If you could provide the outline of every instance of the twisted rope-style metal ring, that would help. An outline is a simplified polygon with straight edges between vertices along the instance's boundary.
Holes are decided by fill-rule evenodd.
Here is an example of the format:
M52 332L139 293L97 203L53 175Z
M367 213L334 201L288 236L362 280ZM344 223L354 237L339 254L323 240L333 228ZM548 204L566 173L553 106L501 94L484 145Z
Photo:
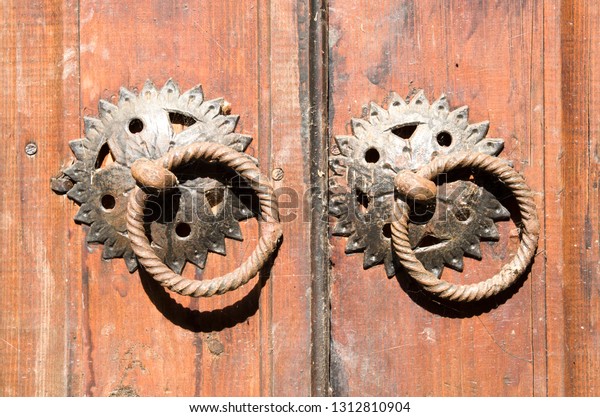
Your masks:
M176 177L170 172L180 166L199 159L221 163L233 169L248 182L259 198L261 214L259 218L262 235L254 251L237 269L223 276L207 280L193 280L185 278L174 272L160 260L150 245L144 226L144 206L149 195L144 189L136 187L129 199L127 210L127 226L129 239L132 247L140 263L155 280L168 289L183 295L194 297L208 297L237 289L252 279L264 265L276 249L282 236L282 230L279 221L277 201L270 182L262 176L255 163L246 155L221 144L204 142L198 142L179 148L174 149L155 161L141 160L132 166L132 173L140 185L160 191L176 184Z
M456 285L440 279L425 269L416 257L410 244L408 235L409 209L408 204L398 201L394 209L392 227L392 238L393 248L402 265L407 271L425 290L441 299L459 302L467 302L478 301L491 297L510 287L525 270L533 258L536 251L540 228L533 197L533 193L525 183L523 177L499 158L479 153L462 152L451 155L438 157L417 171L417 175L431 181L439 174L459 168L474 168L494 175L504 183L511 190L517 201L521 214L522 219L521 242L516 254L496 275L484 281L468 285Z

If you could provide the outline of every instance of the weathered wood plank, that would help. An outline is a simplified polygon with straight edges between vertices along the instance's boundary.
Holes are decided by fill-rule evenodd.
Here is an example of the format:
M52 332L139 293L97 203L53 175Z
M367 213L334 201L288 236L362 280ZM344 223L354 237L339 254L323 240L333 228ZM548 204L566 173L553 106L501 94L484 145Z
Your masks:
M311 259L317 255L311 254L309 243L311 221L307 199L310 182L308 162L309 153L306 123L310 107L307 101L308 45L309 39L307 22L309 18L307 1L292 2L264 1L263 5L267 7L270 41L268 45L259 44L259 49L269 48L268 55L264 55L258 71L268 73L268 98L263 95L267 107L261 106L261 110L270 113L269 125L261 127L264 137L270 137L270 151L262 157L264 170L269 173L278 168L283 169L283 179L274 182L279 198L284 237L269 285L272 300L269 308L271 316L270 334L262 337L270 337L271 394L278 396L309 396L311 392L311 283L314 277L311 273Z
M548 224L547 237L560 235L561 239L548 239L547 255L549 276L547 293L548 319L548 386L550 395L595 396L600 392L598 381L600 366L598 315L600 304L597 288L600 275L599 250L600 217L598 195L600 136L599 124L596 115L599 109L600 70L597 21L600 16L598 9L591 1L563 1L546 8L547 26L554 25L560 34L548 32L549 57L546 74L547 96L546 149L546 203L548 207Z
M413 88L424 88L430 100L445 92L454 108L467 103L470 108L470 121L491 120L490 137L503 137L507 141L503 156L512 160L534 189L542 190L542 147L539 108L542 104L541 54L533 48L541 44L541 16L533 3L510 2L492 3L381 1L375 9L366 2L330 1L330 22L332 94L331 134L347 134L349 118L360 116L364 105L372 100L381 103L391 89L405 95ZM361 255L344 255L344 239L333 238L332 320L332 381L334 393L342 395L521 395L544 394L544 388L534 368L544 369L544 327L533 323L533 314L543 322L543 297L537 294L543 280L543 266L535 264L532 275L511 299L488 311L455 311L437 307L426 300L404 275L388 281L381 266L363 272ZM463 275L446 270L443 277L454 282L472 282L495 273L515 251L518 241L508 237L515 224L507 222L498 225L502 239L496 244L483 244L483 262L467 260Z
M89 359L92 363L86 393L93 395L125 394L154 395L257 395L259 391L258 291L251 291L252 285L234 293L206 300L190 300L168 294L147 277L140 282L137 274L130 275L121 262L101 262L98 248L86 257L88 305ZM171 76L184 90L202 82L206 97L213 98L223 96L233 104L233 113L241 115L238 131L253 134L257 108L256 91L256 5L255 1L207 2L155 2L149 6L144 2L83 1L81 5L82 100L85 114L96 113L95 106L99 98L111 99L121 85L140 88L147 77L161 86ZM228 258L210 255L204 277L211 277L231 270L242 261L256 242L256 226L244 229L245 242L238 244L227 241ZM259 152L256 141L253 146ZM188 273L194 275L191 266Z
M85 1L60 3L49 1L31 3L6 1L1 4L0 176L3 190L0 200L0 231L6 244L0 265L0 359L0 395L310 395L312 371L325 364L311 364L311 260L324 254L310 254L310 148L311 94L309 53L311 2L236 1L152 2ZM512 159L538 195L543 234L531 275L510 299L490 310L472 315L430 305L405 276L389 281L380 267L363 272L361 256L343 255L344 239L332 238L332 388L339 395L597 395L600 366L597 279L600 274L598 189L600 156L599 96L598 8L586 0L480 3L384 0L374 8L371 3L330 0L331 134L345 134L349 118L360 116L364 103L382 102L390 89L406 95L412 88L424 88L431 99L446 91L453 106L471 105L470 121L491 120L491 135L507 139L503 156ZM80 115L95 115L98 98L113 99L121 85L139 88L147 77L160 84L171 76L185 89L202 82L208 97L225 96L241 119L237 130L255 136L251 150L268 176L274 168L283 168L283 179L275 183L282 200L285 239L270 278L231 294L208 300L189 300L166 292L147 276L129 275L121 261L102 262L100 247L85 245L83 228L74 224L75 204L50 192L48 180L71 155L66 141L82 136ZM445 277L456 282L469 282L496 271L516 247L512 223L502 223L500 244L484 247L484 262L467 261L463 275L446 271ZM227 242L228 257L211 256L204 277L221 274L237 267L257 242L256 221L248 221L243 228L245 242ZM23 150L31 140L37 143L38 153L28 157Z
M100 262L97 249L86 258L87 271L84 281L88 315L85 334L89 334L87 359L92 364L88 373L86 393L93 395L124 394L157 395L266 395L285 392L290 395L309 392L307 351L310 323L306 307L310 275L305 264L275 266L273 278L263 277L267 287L256 281L243 290L206 300L189 300L167 294L146 277L141 284L117 262ZM238 131L254 135L255 139L248 152L260 158L263 172L270 175L272 154L301 161L304 150L299 139L292 148L279 139L273 146L271 136L280 132L288 136L298 134L300 124L296 61L298 54L295 9L265 2L201 2L160 4L149 9L140 3L82 2L82 96L86 114L95 114L93 107L99 98L112 99L120 84L138 88L147 77L161 83L171 76L185 89L200 81L209 97L224 96L233 104L233 113L241 115ZM249 221L244 229L244 243L227 242L228 258L211 255L203 275L207 277L223 274L240 264L257 243L256 221ZM278 48L271 64L286 68L286 74L272 77L269 71L264 72L272 58L270 45L275 34ZM304 187L303 176L291 175L287 187ZM303 238L299 236L287 239L288 248L302 246ZM263 106L273 95L275 88L278 107ZM298 221L285 226L301 231L304 225ZM287 281L290 276L299 276L291 291ZM289 21L290 25L280 28L279 21ZM131 19L131 11L136 11L136 20Z
M561 92L561 71L562 67L561 44L561 14L560 1L552 1L544 4L544 49L545 53L544 68L544 143L545 147L544 162L549 168L544 170L545 181L544 194L546 211L545 215L546 253L545 251L547 281L546 288L547 344L547 364L548 396L565 396L564 376L567 365L565 361L565 335L563 331L565 325L563 287L562 278L565 273L563 253L561 249L562 239L553 239L552 236L561 236L562 210L560 201L564 192L563 180L554 167L559 167L563 154L562 145Z
M312 256L310 261L312 278L311 291L311 320L312 324L311 355L312 368L311 373L312 386L311 393L315 396L324 396L330 394L330 266L329 261L324 254L329 253L328 230L327 218L328 212L328 135L328 110L329 106L328 71L328 18L327 1L313 0L308 2L300 21L300 36L308 38L305 54L300 54L300 61L307 70L301 71L300 95L307 103L307 108L303 115L303 125L302 134L307 138L308 158L304 160L309 173L310 187L307 193L310 226L309 227L310 238L309 249Z
M531 333L533 392L533 396L543 396L548 395L547 384L548 367L547 362L547 326L546 303L547 259L545 255L546 236L545 227L546 216L545 187L544 121L545 113L544 103L545 91L544 68L545 63L544 40L545 25L544 14L544 2L536 1L531 4L530 20L524 24L524 37L529 36L530 47L529 52L531 57L529 61L530 74L529 85L529 94L526 119L521 119L521 123L526 122L529 136L525 138L521 154L526 156L527 163L521 165L522 173L530 187L535 191L541 230L538 247L531 273L527 284L531 286Z
M271 7L271 0L258 0L257 5L257 53L258 109L256 130L257 134L257 140L263 150L268 148L269 152L262 152L258 157L264 171L268 176L273 168L271 151L273 142L272 127L272 79L271 60L272 54ZM264 284L263 291L265 295L260 299L260 321L259 325L260 339L260 355L261 359L260 374L260 396L273 395L274 391L273 333L271 325L273 318L273 277L271 273L270 280L268 276L261 277ZM278 187L275 182L274 187Z
M77 37L77 8L70 2L6 2L2 3L2 28L0 54L2 64L0 126L0 176L3 190L0 202L0 231L5 242L0 269L3 283L0 298L0 355L3 365L0 370L0 395L16 396L60 396L68 393L67 379L69 322L68 289L75 275L70 268L78 265L78 247L70 248L70 202L51 194L49 176L57 171L68 147L62 136L78 135L78 61L70 52L75 50ZM30 156L24 152L27 143L35 143L38 151Z

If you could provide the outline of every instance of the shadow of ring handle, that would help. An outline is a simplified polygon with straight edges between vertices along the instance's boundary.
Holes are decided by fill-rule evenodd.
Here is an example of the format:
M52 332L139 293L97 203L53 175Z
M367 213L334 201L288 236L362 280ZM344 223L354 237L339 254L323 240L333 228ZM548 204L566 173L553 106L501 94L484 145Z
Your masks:
M133 176L142 188L137 185L129 197L127 209L127 227L130 243L140 263L154 280L170 290L179 294L194 297L208 297L237 289L255 277L276 250L281 240L282 230L279 220L277 201L271 184L260 172L257 166L247 155L221 144L204 142L200 142L173 149L158 159L151 161L144 159L136 160L131 168ZM221 163L233 169L248 182L259 198L261 236L255 249L243 263L233 271L223 276L207 280L194 280L185 278L171 270L156 254L150 245L144 226L144 208L150 193L162 191L177 185L177 179L171 171L181 166L197 160L202 160Z
M440 174L463 168L472 168L493 175L504 183L512 192L518 204L522 218L521 241L516 254L497 274L486 280L474 284L462 285L453 284L439 278L425 269L417 258L409 242L408 227L410 208L408 204L399 199L394 206L393 219L391 226L393 249L400 262L412 278L420 284L424 290L440 299L458 302L473 302L489 298L509 288L525 270L534 257L538 241L540 229L533 193L520 174L506 164L504 160L484 154L469 152L461 152L447 156L439 156L415 173L408 171L400 171L395 180L396 188L400 194L406 197L424 201L430 198L429 191L435 192L435 185L432 181Z

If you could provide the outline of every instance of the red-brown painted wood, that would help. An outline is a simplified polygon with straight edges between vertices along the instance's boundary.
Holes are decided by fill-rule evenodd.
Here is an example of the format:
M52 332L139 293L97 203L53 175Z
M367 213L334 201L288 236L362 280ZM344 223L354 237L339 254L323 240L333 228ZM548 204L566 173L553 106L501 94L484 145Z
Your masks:
M67 395L68 391L69 342L73 336L69 312L71 303L77 303L71 296L69 288L74 283L81 268L79 243L83 237L79 231L69 234L72 204L52 195L48 178L57 171L69 150L66 142L61 137L77 136L79 131L77 61L77 11L73 2L21 2L4 1L1 6L2 24L0 39L1 82L0 93L0 175L2 187L0 202L0 233L4 239L0 267L1 284L0 295L0 395L17 396ZM37 154L28 157L24 147L31 142L37 144Z
M273 271L236 292L209 299L193 300L169 294L145 275L129 274L121 260L101 261L101 247L84 243L84 232L71 220L78 208L65 198L51 194L48 179L71 157L67 141L82 136L80 116L96 115L98 99L115 100L119 87L140 88L148 78L160 86L171 76L184 90L202 82L207 98L225 97L240 116L238 131L255 137L248 152L259 158L266 176L273 167L305 160L300 131L302 110L299 95L299 42L297 9L267 1L126 2L82 1L78 5L47 2L38 4L3 3L2 62L2 160L3 197L2 202L2 230L9 244L2 263L2 318L0 347L3 365L0 377L3 395L188 395L307 395L310 391L310 292L309 253L293 254L305 245L304 223L288 221L280 261ZM219 275L239 265L257 243L258 229L254 219L243 226L245 242L227 241L228 257L210 255L204 277ZM301 163L287 169L281 184L302 193L308 187ZM37 141L39 154L28 158L23 151L28 140ZM188 276L196 274L192 268L185 269Z
M543 160L542 125L543 91L542 52L538 49L542 42L542 15L536 2L469 3L459 2L386 0L376 3L335 0L330 2L331 86L331 134L348 134L350 117L361 117L363 106L372 101L381 104L391 90L406 96L416 89L423 89L432 101L445 92L452 106L470 105L470 122L491 120L490 137L503 137L507 141L503 156L514 161L517 169L524 173L529 184L539 192L540 214L543 218ZM345 239L332 238L332 387L336 395L545 395L543 260L536 263L527 281L509 300L488 311L454 311L430 303L403 273L396 279L387 279L382 266L365 271L362 267L362 255L344 255ZM496 244L482 244L484 262L466 261L463 275L446 269L443 277L453 282L473 282L494 274L515 251L519 240L509 237L516 226L511 222L498 224L502 239Z
M363 104L383 101L391 89L403 95L422 87L432 100L445 91L453 107L470 105L470 121L490 120L490 135L506 139L503 157L511 159L537 194L542 231L537 257L525 282L507 299L475 312L445 309L428 302L406 276L389 280L380 266L364 272L361 255L345 256L343 238L331 238L331 388L334 395L581 395L598 396L600 360L598 333L600 264L598 191L600 154L598 19L599 10L590 0L480 2L385 0L378 2L329 0L329 60L314 55L314 1L283 2L266 0L116 2L92 0L19 2L6 0L1 4L0 55L0 232L4 245L0 265L0 396L128 395L165 396L307 395L325 390L314 370L327 370L328 362L311 363L311 343L328 338L315 327L313 281L326 279L314 266L329 253L311 253L315 236L311 236L311 179L312 147L326 123L311 111L310 100L321 94L329 101L331 135L348 133L350 117L360 117ZM148 77L160 85L172 76L184 90L202 82L207 98L225 97L241 120L237 130L255 137L249 152L258 158L265 175L280 167L284 177L274 183L280 196L285 238L272 270L239 291L211 299L193 300L168 293L148 277L128 273L122 260L101 261L101 247L85 244L85 228L72 222L78 206L50 191L49 180L71 156L67 141L82 136L82 116L96 115L98 99L114 100L121 85L139 89ZM467 261L463 275L446 270L444 277L455 282L473 282L494 273L517 248L514 222L499 223L501 242L484 246L483 262ZM244 242L227 241L228 257L211 256L204 274L187 267L186 275L211 277L231 270L246 257L259 237L255 220L243 224ZM320 60L327 65L331 84L328 92L316 75ZM29 141L38 144L35 156L24 153Z
M557 30L546 32L547 58L545 77L546 140L545 145L547 224L547 269L548 389L549 395L597 396L600 391L598 380L600 368L600 353L598 349L598 317L600 309L598 286L600 275L600 216L598 196L600 153L600 127L597 115L600 104L597 97L600 91L599 49L597 40L600 34L597 24L599 13L595 4L588 1L565 1L545 9L546 26L553 25Z

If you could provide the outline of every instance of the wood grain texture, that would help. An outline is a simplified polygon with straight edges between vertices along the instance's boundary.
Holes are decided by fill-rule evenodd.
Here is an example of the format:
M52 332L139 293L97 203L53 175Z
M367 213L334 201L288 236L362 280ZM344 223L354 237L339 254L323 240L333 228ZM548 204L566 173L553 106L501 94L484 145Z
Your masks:
M268 337L270 375L269 390L265 394L280 396L309 396L311 392L311 324L311 259L316 255L309 250L310 230L310 217L307 198L311 185L308 166L306 162L309 157L308 139L305 125L310 107L306 101L306 88L307 60L309 36L305 22L310 18L306 1L286 2L266 0L260 3L270 40L261 38L258 49L269 53L262 55L259 71L262 81L261 112L271 115L269 123L261 126L261 140L268 138L269 151L262 154L262 165L267 173L278 168L283 169L283 180L273 182L280 202L280 212L284 235L284 239L272 271L272 279L268 282L270 294L267 310L271 317L271 324L263 338Z
M431 101L445 91L452 106L470 105L470 122L491 120L490 137L503 137L507 141L503 156L512 160L534 189L541 191L543 178L543 147L540 109L543 104L542 52L538 49L542 41L542 21L537 2L472 3L437 1L381 1L375 9L369 3L334 0L330 2L331 109L331 134L348 134L350 117L360 117L363 106L372 101L382 103L391 89L405 96L415 89L424 89ZM443 308L427 301L408 277L401 273L396 279L387 279L382 266L363 271L361 255L344 255L345 239L332 238L332 384L335 395L545 395L543 262L536 263L529 277L509 300L499 299L476 310ZM511 222L499 223L501 242L482 245L484 262L467 260L463 275L445 269L444 278L457 283L473 282L494 274L514 252L518 241L508 236L515 225Z
M307 196L310 200L310 243L312 280L311 291L312 298L311 307L312 337L311 341L312 383L311 393L315 396L325 396L330 394L330 291L330 264L328 258L319 254L329 253L328 230L328 168L329 142L327 121L329 108L328 67L328 20L327 1L313 0L308 3L308 12L304 20L304 27L308 27L308 69L304 88L310 109L305 120L307 126L303 131L308 137L308 150L310 157L306 163L310 169L310 190Z
M305 267L280 267L269 280L268 274L239 291L210 299L190 300L168 294L145 276L140 284L135 274L130 276L120 262L102 262L96 252L86 258L87 267L84 292L88 292L86 331L90 336L86 357L90 367L84 392L93 395L132 393L143 395L185 395L242 396L266 395L281 392L293 395L307 392L308 380L300 377L310 366L299 349L307 342L310 317L304 315L307 279L296 281L292 292L286 279L290 275L309 276ZM248 152L259 158L264 171L268 176L271 164L271 128L277 132L288 125L298 124L298 94L294 79L299 71L292 66L287 77L263 72L269 61L274 27L265 16L293 23L276 34L286 61L297 56L294 9L277 9L268 2L245 1L169 3L155 1L150 8L143 2L102 2L84 1L81 6L81 60L82 100L86 106L93 106L99 98L111 98L120 85L139 88L147 77L159 84L171 76L186 90L201 81L207 98L223 96L232 103L233 113L240 115L239 132L250 134L255 138ZM228 257L209 256L208 266L202 275L208 277L223 274L241 263L257 242L256 221L249 221L244 229L244 243L227 242ZM287 97L291 107L261 107L276 87L278 97ZM285 150L293 159L302 159L302 147ZM291 385L280 384L279 380L295 382ZM286 365L296 362L300 370ZM83 113L96 113L88 107Z
M20 396L63 395L67 393L68 344L69 326L65 320L71 300L68 289L75 276L70 267L78 269L78 247L71 248L69 230L71 203L53 197L49 187L49 176L57 170L68 147L59 137L78 134L78 112L64 103L78 104L78 81L70 71L77 71L77 65L63 49L77 47L77 10L73 2L20 2L4 1L2 5L2 28L0 50L2 65L0 119L0 176L2 183L2 195L0 199L0 229L4 244L0 269L3 284L0 296L0 339L0 395ZM37 143L37 154L28 157L24 147L31 142Z
M129 1L25 1L0 1L0 184L0 234L5 240L0 265L0 396L196 396L321 395L326 393L328 371L333 395L599 396L600 220L598 189L600 169L600 46L600 10L589 0L479 2L395 0L370 1L323 0ZM315 351L314 341L328 341L327 317L314 309L327 306L326 247L320 253L314 235L326 231L327 224L316 225L322 188L314 187L323 152L311 153L328 126L332 135L349 133L350 117L359 117L370 100L382 104L391 89L404 95L423 87L431 100L446 92L452 106L470 105L470 122L490 120L490 136L506 139L503 157L511 159L537 194L542 231L537 257L526 280L508 296L474 309L444 308L430 302L404 274L388 280L382 267L362 270L362 255L344 255L345 238L331 238L331 364ZM210 299L192 300L168 293L145 274L129 274L122 260L101 261L101 246L85 245L85 228L72 222L78 206L50 191L49 179L71 156L67 141L82 136L82 116L96 115L98 99L115 100L119 87L140 88L148 77L160 86L171 76L184 90L202 82L207 98L225 97L240 117L237 131L255 137L248 151L259 159L264 174L281 167L284 177L274 183L279 196L285 237L273 268L239 291ZM513 221L499 223L500 243L482 245L484 261L466 260L463 275L447 270L443 277L463 284L494 274L517 248ZM227 258L210 254L205 272L186 267L186 276L211 277L232 270L250 253L258 238L256 220L243 223L244 242L227 241ZM328 18L314 13L328 2L329 26L314 29ZM30 157L23 151L29 142L37 143L38 152ZM328 37L330 55L314 56ZM329 99L329 124L320 118ZM320 75L329 74L329 91Z
M548 322L548 387L550 395L597 396L600 392L598 377L600 370L598 323L600 308L598 281L600 277L599 246L600 220L598 195L600 152L600 126L598 120L600 82L598 38L600 34L597 24L600 15L596 5L588 1L562 1L546 7L547 26L557 28L547 32L548 58L546 77L547 92L546 97L546 165L547 237L548 281L547 300ZM550 236L561 236L551 240Z
M560 200L565 188L561 176L554 170L545 170L545 191L544 195L546 210L545 216L546 248L545 258L547 259L546 270L547 275L546 298L547 336L548 394L554 396L565 396L564 376L567 368L565 361L565 334L563 330L565 326L563 287L562 278L566 272L560 239L552 239L552 236L561 236L562 212ZM544 155L545 163L559 167L562 159L561 76L562 67L561 44L561 15L560 0L544 5L544 26L553 30L544 30L545 69L544 74L545 95L544 100L545 151ZM553 332L553 328L561 329Z
M8 242L1 268L4 284L1 295L0 353L2 358L0 381L2 395L195 396L307 395L310 391L310 287L309 253L300 251L307 237L301 215L285 224L289 237L281 248L284 258L297 258L297 263L281 263L241 290L211 299L193 300L169 294L144 273L128 274L122 260L101 261L101 246L84 244L85 229L71 220L78 208L65 198L51 194L48 179L71 157L67 141L82 136L80 116L96 116L98 99L115 101L119 87L140 88L148 78L160 86L171 76L184 90L202 82L207 98L226 97L240 118L237 130L255 137L248 151L259 159L266 175L273 165L305 160L306 150L300 138L303 108L299 91L299 45L309 42L300 33L296 6L261 1L129 2L103 1L17 3L2 2L2 83L1 176L3 185L1 229ZM225 273L241 263L257 243L258 231L256 220L243 224L244 242L227 241L227 258L210 254L205 272L186 267L186 276L209 277ZM283 183L299 197L308 186L302 163L287 172ZM24 147L32 139L40 146L36 156L25 156Z
M256 346L258 330L256 318L258 290L247 295L250 288L210 300L192 300L169 294L144 274L129 274L121 261L106 262L100 259L100 248L92 247L86 256L83 283L85 309L84 332L87 336L84 362L89 364L82 395L181 395L257 395L259 354ZM206 97L215 98L223 95L234 104L233 112L243 109L239 131L245 132L255 110L256 95L251 88L256 82L251 50L243 50L251 56L231 52L237 43L255 38L256 24L251 8L254 2L223 3L218 10L221 21L210 18L217 12L211 2L166 3L83 1L81 5L81 76L83 115L95 115L99 98L113 100L121 85L131 89L140 88L148 78L160 86L171 77L180 84L182 91L202 82ZM256 233L246 228L244 245L234 248L228 243L228 257L221 260L211 255L205 273L208 277L230 270L243 259L244 249L256 243ZM246 299L244 306L231 324L227 314L222 313L226 307ZM188 274L194 276L193 268L187 268ZM239 84L232 82L232 78L243 80ZM238 320L246 325L233 326Z

